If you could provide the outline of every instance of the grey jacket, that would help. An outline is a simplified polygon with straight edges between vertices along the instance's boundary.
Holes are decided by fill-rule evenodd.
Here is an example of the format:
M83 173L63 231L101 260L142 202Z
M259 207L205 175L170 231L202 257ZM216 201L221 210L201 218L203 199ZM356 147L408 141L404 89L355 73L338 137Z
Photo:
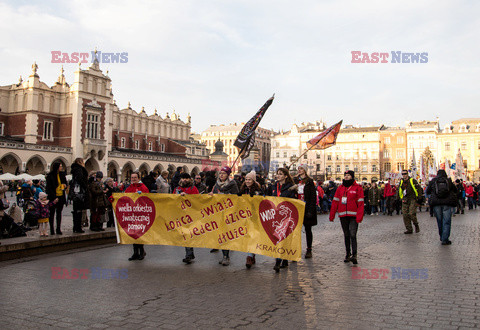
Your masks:
M169 185L167 181L160 175L157 179L156 182L157 189L157 193L169 193L170 186Z

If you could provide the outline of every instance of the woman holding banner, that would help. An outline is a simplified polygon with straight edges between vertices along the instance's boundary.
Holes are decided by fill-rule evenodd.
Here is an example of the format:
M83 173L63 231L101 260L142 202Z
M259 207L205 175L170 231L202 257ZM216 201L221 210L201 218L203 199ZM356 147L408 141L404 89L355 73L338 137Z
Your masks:
M256 180L256 172L253 170L246 175L244 183L241 185L240 189L239 196L244 195L250 195L251 197L256 196L264 196L264 193L260 185ZM246 269L250 269L253 264L255 264L255 254L248 252L246 260Z
M297 193L295 185L293 180L287 168L280 168L277 170L276 177L277 181L275 183L272 188L272 196L276 197L297 198ZM276 258L276 262L274 268L275 272L279 273L280 268L284 268L288 267L288 260L283 260L279 258Z
M140 176L139 172L136 171L131 174L131 183L128 187L124 192L127 193L149 193L149 189L142 183L140 181ZM143 260L146 255L143 244L133 244L133 255L128 259L129 261L136 260Z
M344 236L346 251L345 263L350 262L357 265L357 241L356 236L358 228L358 224L363 220L364 212L364 195L362 187L356 183L353 171L345 171L343 182L339 187L336 192L333 200L329 218L333 223L335 215L338 211Z
M227 166L223 166L220 171L218 179L213 189L209 194L211 195L216 194L238 194L239 190L237 184L235 180L229 178L231 172L231 168ZM218 263L224 266L228 266L230 263L229 254L229 250L222 250L223 255L223 259Z
M299 181L298 186L298 199L299 199L305 202L305 212L303 224L305 229L306 237L307 248L305 256L305 259L312 258L312 247L313 239L312 226L317 226L316 193L315 186L313 180L308 176L307 171L307 165L302 164L298 166L298 177Z

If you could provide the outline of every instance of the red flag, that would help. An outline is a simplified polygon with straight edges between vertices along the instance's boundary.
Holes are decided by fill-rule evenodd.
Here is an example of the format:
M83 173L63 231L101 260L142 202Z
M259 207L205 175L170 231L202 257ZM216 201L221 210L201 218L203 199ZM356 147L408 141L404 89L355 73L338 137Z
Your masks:
M343 120L325 130L321 133L307 142L307 147L313 150L318 149L322 150L330 147L335 145L337 136L340 130L341 125L343 121Z

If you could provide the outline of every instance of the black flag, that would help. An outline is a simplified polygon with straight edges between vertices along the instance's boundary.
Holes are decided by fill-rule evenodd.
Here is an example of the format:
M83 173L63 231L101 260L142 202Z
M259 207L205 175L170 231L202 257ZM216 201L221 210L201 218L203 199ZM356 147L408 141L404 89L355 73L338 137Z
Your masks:
M239 156L243 159L249 156L250 150L253 148L255 140L255 131L264 115L266 111L272 103L274 99L274 94L273 96L266 101L266 102L248 122L244 126L238 135L233 145L240 149Z

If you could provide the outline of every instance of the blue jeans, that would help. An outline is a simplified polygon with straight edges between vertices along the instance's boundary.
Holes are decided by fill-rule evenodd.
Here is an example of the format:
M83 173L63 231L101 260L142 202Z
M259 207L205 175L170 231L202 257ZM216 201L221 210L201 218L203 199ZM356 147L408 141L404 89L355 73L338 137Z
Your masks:
M433 206L433 211L437 220L437 223L439 231L440 238L442 242L447 242L449 239L451 227L451 218L454 211L455 207L444 205Z

